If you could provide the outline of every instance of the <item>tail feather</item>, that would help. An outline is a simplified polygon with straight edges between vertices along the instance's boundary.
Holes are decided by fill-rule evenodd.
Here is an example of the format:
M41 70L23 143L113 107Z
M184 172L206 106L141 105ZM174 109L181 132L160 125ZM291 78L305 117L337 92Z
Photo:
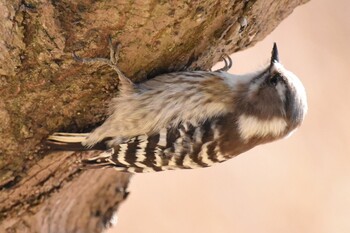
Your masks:
M113 163L112 157L114 153L114 149L112 148L110 149L105 151L97 155L97 156L85 159L82 161L84 165L90 168L99 168L114 167L118 165L114 162Z
M53 141L69 143L80 143L84 141L89 134L90 133L80 133L82 134L76 133L62 133L58 132L53 134L48 137L48 140Z
M58 132L49 136L46 141L45 144L49 150L71 151L76 151L97 150L107 150L106 146L104 142L101 142L91 147L87 147L82 144L89 135L89 133L64 133Z

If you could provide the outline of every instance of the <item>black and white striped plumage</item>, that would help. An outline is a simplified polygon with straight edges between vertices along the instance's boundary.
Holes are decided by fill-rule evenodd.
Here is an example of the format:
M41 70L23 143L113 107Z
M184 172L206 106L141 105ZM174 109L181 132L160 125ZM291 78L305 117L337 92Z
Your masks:
M206 167L225 161L258 145L276 140L287 136L299 126L303 120L307 109L306 96L303 86L297 77L286 69L279 63L276 44L274 47L270 65L263 70L250 74L238 76L227 73L227 66L222 70L210 72L205 71L180 72L161 75L153 79L140 84L134 84L121 73L113 59L115 51L111 50L111 61L103 59L97 59L110 65L118 72L121 87L119 96L112 100L110 107L110 116L102 125L89 134L55 133L48 138L48 144L55 149L62 149L73 148L85 150L90 149L103 149L99 156L86 160L85 164L104 167L113 167L121 171L136 172L145 172Z

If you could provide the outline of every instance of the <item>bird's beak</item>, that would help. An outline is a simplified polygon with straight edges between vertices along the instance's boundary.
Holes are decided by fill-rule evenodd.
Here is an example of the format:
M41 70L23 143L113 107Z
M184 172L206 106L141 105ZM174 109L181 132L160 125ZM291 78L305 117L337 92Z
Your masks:
M279 62L279 58L278 53L277 45L278 44L274 43L272 51L271 61L271 65L272 67L273 63Z

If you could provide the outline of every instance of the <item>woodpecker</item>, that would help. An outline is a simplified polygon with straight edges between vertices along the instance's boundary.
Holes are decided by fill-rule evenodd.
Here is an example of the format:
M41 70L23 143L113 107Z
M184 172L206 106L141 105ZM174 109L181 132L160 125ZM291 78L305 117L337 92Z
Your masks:
M233 63L229 57L224 58L225 67L215 71L188 71L163 74L142 83L135 84L122 73L118 67L117 63L120 46L114 47L110 41L110 58L81 58L74 54L75 58L82 62L99 62L107 64L117 72L119 80L119 95L110 101L109 115L103 124L91 132L83 134L71 133L54 133L48 137L47 143L52 150L100 150L99 155L82 161L85 165L95 167L112 167L120 171L139 173L180 169L189 169L212 166L214 164L223 162L244 152L258 145L271 142L288 136L301 125L307 111L307 100L305 90L301 82L296 75L284 68L280 62L276 43L274 43L270 63L264 68L255 72L242 75L235 75L227 72Z

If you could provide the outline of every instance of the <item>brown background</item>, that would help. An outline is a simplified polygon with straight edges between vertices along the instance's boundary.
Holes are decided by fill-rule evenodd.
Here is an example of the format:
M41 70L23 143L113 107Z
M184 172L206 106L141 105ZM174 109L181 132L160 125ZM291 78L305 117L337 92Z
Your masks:
M178 232L185 233L202 232L209 233L228 232L251 233L350 233L350 85L350 15L350 3L346 0L331 1L323 0L314 0L309 3L296 9L292 15L288 18L266 39L252 48L232 56L235 62L231 73L242 73L251 71L268 61L273 41L278 42L282 63L301 78L307 90L309 103L309 112L303 126L289 139L256 148L245 154L213 168L139 175L134 176L130 188L131 194L120 210L118 216L118 225L108 232L137 233L173 233Z

